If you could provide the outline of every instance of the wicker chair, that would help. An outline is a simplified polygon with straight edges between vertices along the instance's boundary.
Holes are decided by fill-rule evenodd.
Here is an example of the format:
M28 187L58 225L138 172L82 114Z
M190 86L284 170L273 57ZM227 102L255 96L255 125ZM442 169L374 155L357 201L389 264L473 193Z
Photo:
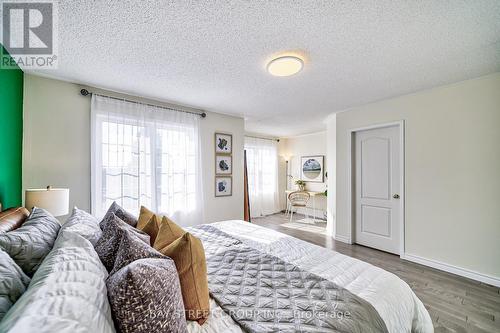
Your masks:
M288 196L288 199L290 207L290 222L292 222L293 216L293 209L294 207L298 208L300 207L304 208L307 207L307 204L310 198L310 194L308 192L304 191L293 191L295 192L291 192Z

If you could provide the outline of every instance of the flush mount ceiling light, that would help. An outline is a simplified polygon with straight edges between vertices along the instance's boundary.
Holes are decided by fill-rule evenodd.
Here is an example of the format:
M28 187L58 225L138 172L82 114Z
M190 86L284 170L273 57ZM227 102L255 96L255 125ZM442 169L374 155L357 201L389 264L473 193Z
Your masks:
M281 56L270 61L267 67L268 72L272 75L282 77L294 75L302 70L304 64L302 59L296 56Z

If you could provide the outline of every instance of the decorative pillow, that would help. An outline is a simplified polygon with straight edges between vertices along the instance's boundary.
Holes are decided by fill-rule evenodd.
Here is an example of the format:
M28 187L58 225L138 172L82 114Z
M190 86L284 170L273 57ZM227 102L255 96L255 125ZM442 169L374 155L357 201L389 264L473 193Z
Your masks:
M162 249L167 246L182 236L187 232L168 218L165 215L162 219L158 234L152 246L156 249Z
M184 308L177 272L173 261L169 259L158 259L148 258L135 261L121 269L109 277L106 283L111 307L116 328L118 332L134 333L139 332L143 333L158 332L187 332Z
M186 313L187 320L196 320L200 325L204 323L208 316L210 311L206 261L204 249L201 241L189 233L185 233L184 235L166 247L160 250L161 253L173 259L175 263L179 276L183 300Z
M148 222L143 228L139 228L140 230L146 233L150 236L150 241L152 247L157 237L159 230L157 219L157 215L153 215Z
M113 269L110 273L111 276L117 271L126 266L132 262L139 259L146 258L162 258L166 259L169 258L163 255L139 238L136 234L129 232L125 232L122 236L119 244Z
M36 270L46 256L51 250L57 237L59 230L61 226L56 218L42 208L34 207L30 215L21 227L15 230L5 233L0 233L0 248L7 252L10 256L28 276L33 276Z
M109 208L107 212L100 223L100 227L103 231L104 230L111 217L112 214L114 214L118 217L123 221L130 225L135 227L137 225L138 221L136 217L129 213L121 207L115 202L113 202L111 206Z
M125 233L129 233L133 234L148 245L150 244L149 236L141 231L124 222L114 214L111 214L107 224L103 230L102 235L96 243L95 248L96 251L103 264L109 272L113 269L120 243L122 238Z
M13 306L0 323L0 332L72 333L85 332L116 333L114 327L106 289L106 280L108 273L100 261L91 243L80 235L68 231L59 235L52 250L43 262L33 277L29 288Z
M94 246L103 233L102 232L99 226L99 223L97 219L88 213L75 207L71 215L62 226L60 232L64 232L69 231L74 232L89 240Z
M30 278L24 274L22 270L12 259L8 254L1 250L0 251L0 274L1 278L0 287L0 322L7 312L17 300L24 293L30 282Z
M156 214L154 213L145 207L141 205L141 209L139 213L139 219L137 222L137 229L144 229L144 228L151 218L152 216ZM156 215L157 218L159 223L161 221L161 217L160 215Z

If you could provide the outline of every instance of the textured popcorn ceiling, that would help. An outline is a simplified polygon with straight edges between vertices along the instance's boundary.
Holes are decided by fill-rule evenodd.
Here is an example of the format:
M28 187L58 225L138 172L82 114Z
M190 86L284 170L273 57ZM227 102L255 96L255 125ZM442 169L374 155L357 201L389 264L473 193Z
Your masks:
M500 71L500 0L372 1L130 1L60 0L59 5L59 70L39 72L53 77L127 93L245 117L248 131L265 134L284 136L310 132L324 128L323 120L330 113L374 101ZM305 69L296 76L284 78L270 76L265 69L267 60L283 51L297 51L306 57Z

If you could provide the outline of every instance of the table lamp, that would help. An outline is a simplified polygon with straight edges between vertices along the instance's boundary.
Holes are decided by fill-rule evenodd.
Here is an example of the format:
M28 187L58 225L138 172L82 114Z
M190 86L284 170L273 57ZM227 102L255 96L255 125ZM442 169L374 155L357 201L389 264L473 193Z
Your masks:
M25 192L25 207L31 211L33 207L37 207L42 208L46 210L54 216L61 216L65 215L69 213L69 189L65 188L53 188L48 185L46 189L27 189Z

